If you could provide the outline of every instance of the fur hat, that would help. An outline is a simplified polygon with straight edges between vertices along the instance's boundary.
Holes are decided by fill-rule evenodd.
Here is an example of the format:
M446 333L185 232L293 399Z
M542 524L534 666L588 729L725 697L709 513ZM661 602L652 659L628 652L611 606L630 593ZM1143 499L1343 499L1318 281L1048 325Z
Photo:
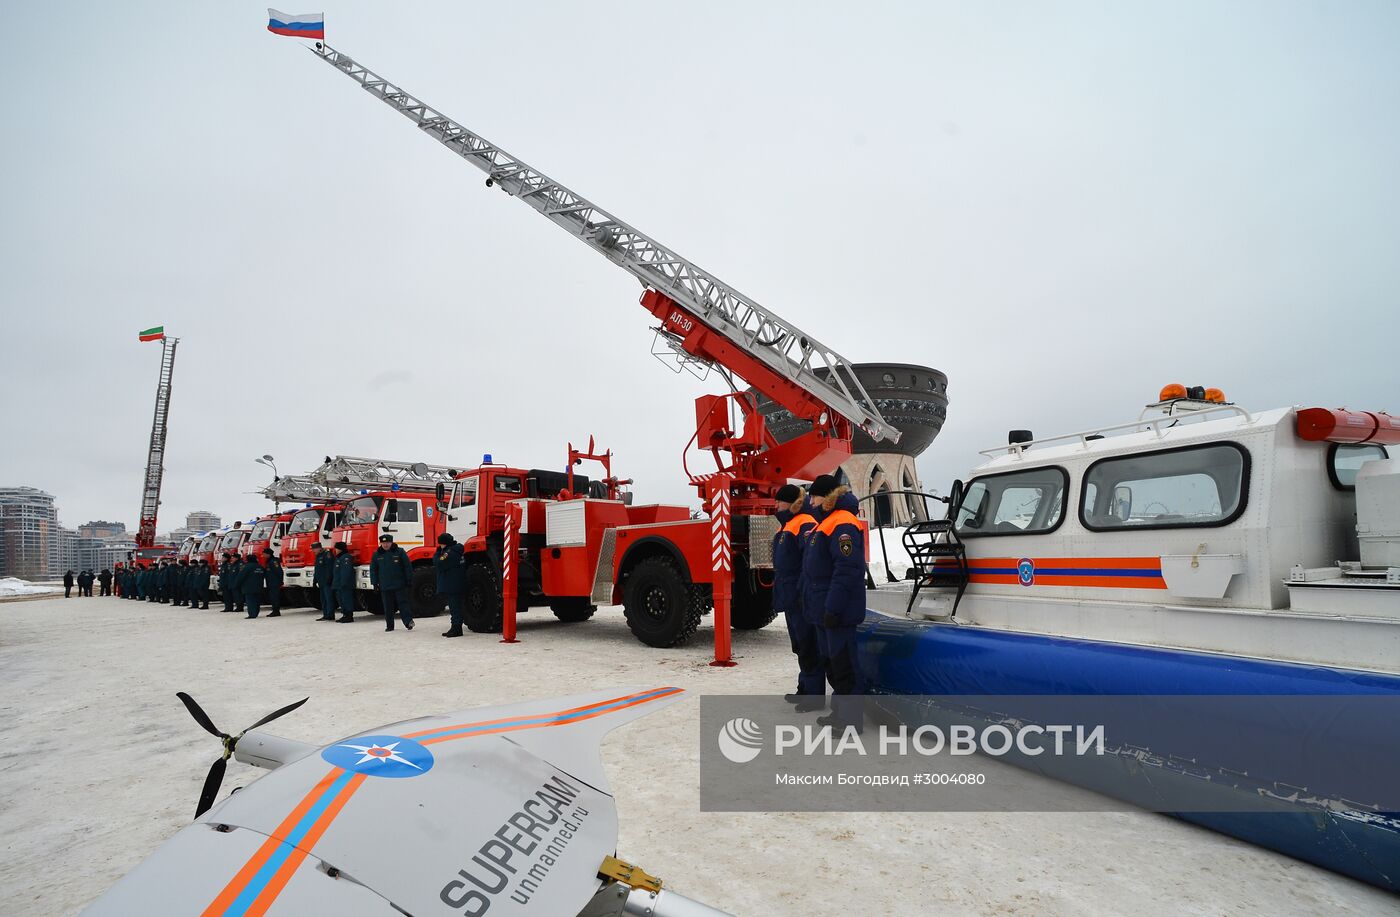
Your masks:
M784 485L778 489L775 495L776 501L780 503L791 503L798 500L802 490L796 485L790 483Z
M839 483L838 479L832 475L819 475L812 483L807 490L810 496L816 499L825 498Z
M839 485L822 498L822 507L824 511L829 513L834 509L838 499L849 491L849 487L845 485Z

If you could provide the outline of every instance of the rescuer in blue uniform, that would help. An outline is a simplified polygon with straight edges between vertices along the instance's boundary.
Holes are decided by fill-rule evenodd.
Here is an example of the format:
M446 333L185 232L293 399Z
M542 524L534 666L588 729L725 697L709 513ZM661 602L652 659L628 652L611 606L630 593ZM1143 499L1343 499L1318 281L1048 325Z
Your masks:
M236 589L243 596L247 611L247 619L256 619L260 612L260 601L266 584L264 568L258 563L255 555L250 554L241 562L237 577Z
M270 609L269 617L281 617L280 607L281 603L281 592L283 581L283 570L277 557L271 548L264 548L262 552L264 556L263 570Z
M803 616L800 588L804 539L817 522L808 510L808 501L805 492L795 485L786 484L775 493L777 508L776 515L781 527L774 540L773 553L773 607L784 615L793 652L797 658L799 669L796 693L784 695L800 712L821 709L825 702L825 676L815 626Z
M355 606L356 572L354 560L347 543L341 541L335 543L334 548L336 555L334 563L332 584L342 612L341 616L337 619L338 623L353 623L353 610Z
M383 610L386 631L394 631L396 613L400 616L406 628L411 631L414 626L410 602L410 586L413 572L411 563L406 552L395 543L392 535L385 534L380 536L378 549L373 553L370 564L370 574L371 586L379 591Z
M313 556L313 586L317 591L322 615L317 620L323 621L334 620L336 607L335 594L333 585L335 555L325 549L318 539L312 544Z
M820 724L863 731L863 700L865 685L856 660L855 629L865 618L865 558L863 533L856 513L860 504L844 485L827 488L825 480L817 479L811 491L826 490L817 512L818 524L810 531L803 557L804 610L809 620L816 619L820 625L817 632L827 678L832 688L832 715L818 719Z
M466 565L464 549L451 534L443 532L437 539L439 546L434 556L433 563L436 576L435 585L436 593L444 598L449 609L451 620L450 628L441 635L445 637L463 637L463 603L466 586Z
M221 597L224 603L223 612L233 612L239 603L235 595L238 570L238 558L233 552L225 552L219 570L219 586Z
M204 611L209 609L210 595L211 591L210 587L211 571L210 565L208 560L201 558L194 569L195 582L194 587L195 600Z
M187 605L188 566L186 559L181 559L171 567L172 577L171 597L173 606L181 607Z

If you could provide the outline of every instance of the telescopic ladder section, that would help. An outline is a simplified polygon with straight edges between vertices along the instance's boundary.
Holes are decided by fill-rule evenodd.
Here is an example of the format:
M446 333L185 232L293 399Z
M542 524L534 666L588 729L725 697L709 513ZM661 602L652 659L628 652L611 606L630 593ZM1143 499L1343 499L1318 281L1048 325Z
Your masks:
M667 296L772 371L796 385L877 440L898 441L899 431L886 422L858 379L850 361L805 332L617 218L329 46L319 43L312 51L419 126L423 131L487 174L487 183L527 202L542 215L636 277L645 286Z
M333 503L343 502L359 495L359 487L331 486L308 475L285 475L279 477L270 484L261 489L260 493L267 498L276 502Z
M438 483L451 484L460 470L451 467L354 456L327 457L321 466L307 476L330 487L353 487L386 490L394 489L420 491L433 490Z
M175 354L179 338L162 338L162 355L148 457L143 486L140 520L136 542L138 547L149 547L155 544L157 520L163 474Z

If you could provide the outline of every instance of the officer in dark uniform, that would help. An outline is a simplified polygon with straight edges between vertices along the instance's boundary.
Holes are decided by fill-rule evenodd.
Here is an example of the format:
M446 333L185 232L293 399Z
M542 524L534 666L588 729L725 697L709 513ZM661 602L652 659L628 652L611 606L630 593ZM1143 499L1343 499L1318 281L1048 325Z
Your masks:
M354 560L346 542L335 542L334 549L336 556L333 569L333 577L332 584L343 614L337 619L338 623L353 623L353 610L355 606L356 572Z
M211 573L209 564L206 559L202 558L191 566L193 583L193 598L194 606L205 610L209 609L209 604L211 592L210 585Z
M434 556L433 563L436 576L436 593L444 598L449 609L451 620L450 629L441 635L448 638L463 636L463 603L466 586L466 563L464 549L450 533L442 533L437 540L439 546Z
M219 590L224 605L223 612L233 612L235 608L235 586L237 570L237 558L232 552L224 552L218 574Z
M411 631L414 627L411 610L410 587L412 576L412 565L405 550L395 543L392 535L385 534L380 536L378 549L373 553L370 564L370 574L371 586L380 592L386 631L394 631L396 612L401 618L406 628Z
M860 504L846 486L832 487L822 499L815 515L819 523L810 531L803 557L804 610L809 621L815 618L819 626L817 632L827 678L832 688L832 714L818 719L818 723L842 729L853 728L859 733L863 730L863 699L865 684L856 659L855 629L866 618L864 537L856 513ZM813 482L812 491L826 490L826 482Z
M781 527L774 540L773 555L773 608L783 613L788 629L792 651L797 657L799 668L796 693L784 695L800 712L822 709L825 704L825 674L815 626L803 616L799 587L802 568L802 552L807 534L818 523L809 511L806 493L796 485L788 484L780 488L775 495L777 507L776 515Z
M233 586L234 611L241 614L245 612L245 596L238 584L244 565L249 562L249 558L233 551L231 579Z
M263 549L264 561L263 567L269 603L271 610L268 616L273 617L281 616L280 608L281 602L281 591L283 580L283 571L279 561L271 547Z
M266 584L263 567L259 564L255 555L249 554L241 562L237 576L236 590L243 596L247 611L247 619L256 619L259 615L261 597Z
M147 602L156 603L160 602L159 593L159 563L153 561L146 567L145 588L145 598Z
M160 604L170 604L174 599L174 591L176 579L176 566L168 559L161 563L159 586L160 584Z
M64 574L63 581L65 592L65 598L71 597L71 591L76 581L74 571L69 570Z
M172 564L170 568L170 596L172 605L177 607L185 605L185 575L188 570L183 559Z
M194 588L196 576L197 564L183 558L180 562L179 596L181 604L185 607L198 607L198 598Z
M325 550L319 540L312 543L313 557L313 587L317 588L322 614L317 620L325 621L334 620L336 607L335 593L333 585L335 557L333 553Z
M108 569L104 568L96 575L100 585L99 596L110 596L112 593L111 585L112 581L112 574Z

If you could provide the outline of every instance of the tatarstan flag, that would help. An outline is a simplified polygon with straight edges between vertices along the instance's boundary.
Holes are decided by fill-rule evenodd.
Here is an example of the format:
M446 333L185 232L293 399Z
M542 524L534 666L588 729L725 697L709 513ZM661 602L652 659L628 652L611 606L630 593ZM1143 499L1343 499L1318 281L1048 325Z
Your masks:
M144 330L139 333L139 340L143 342L161 340L165 337L163 325L157 326Z

